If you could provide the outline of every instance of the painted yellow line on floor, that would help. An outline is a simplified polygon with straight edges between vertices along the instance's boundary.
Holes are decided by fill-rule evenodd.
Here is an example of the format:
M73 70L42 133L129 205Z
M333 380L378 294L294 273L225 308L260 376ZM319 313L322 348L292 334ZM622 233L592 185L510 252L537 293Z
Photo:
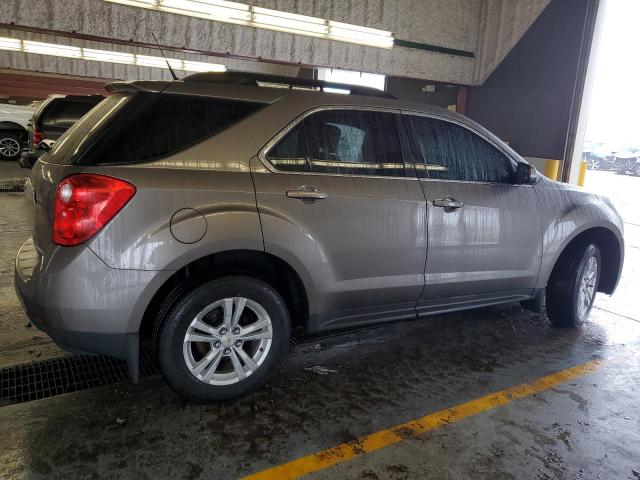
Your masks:
M600 366L601 361L595 360L545 376L529 383L520 384L453 407L433 413L417 419L382 430L350 442L346 443L246 476L243 480L280 480L295 479L307 474L313 473L397 443L407 439L495 408L548 389L593 372Z

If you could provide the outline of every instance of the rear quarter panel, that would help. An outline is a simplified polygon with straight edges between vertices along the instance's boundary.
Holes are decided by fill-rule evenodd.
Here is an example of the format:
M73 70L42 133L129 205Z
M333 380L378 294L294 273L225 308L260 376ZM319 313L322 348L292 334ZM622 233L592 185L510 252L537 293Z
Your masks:
M125 179L137 186L136 194L120 213L89 243L89 247L109 266L113 268L143 270L176 270L205 255L226 250L240 249L263 250L262 236L251 178L249 172L177 168L177 164L168 165L166 161L132 167L111 167L106 173L103 167L95 172ZM202 217L206 223L203 230L204 234L200 240L189 243L177 240L172 233L172 228L201 229ZM172 225L171 219L179 210L190 209L191 214L186 215ZM84 172L91 172L94 168L87 168Z

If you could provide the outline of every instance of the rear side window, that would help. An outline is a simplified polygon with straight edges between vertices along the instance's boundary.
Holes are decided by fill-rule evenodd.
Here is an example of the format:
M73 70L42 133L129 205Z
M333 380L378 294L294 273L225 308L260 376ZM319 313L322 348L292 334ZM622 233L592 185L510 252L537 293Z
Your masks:
M99 105L102 115L93 115L95 110L88 115L91 119L81 128L77 133L78 137L84 134L92 141L91 148L80 155L67 159L66 163L75 163L95 165L102 164L126 164L143 162L158 159L176 153L220 132L263 107L260 103L175 94L137 93L113 100L109 97L109 105Z
M511 183L514 169L512 163L507 156L481 137L467 129L453 123L427 117L411 116L410 119L422 157L422 162L416 162L416 169L419 176L436 179L502 183Z
M404 163L396 126L395 114L383 112L334 109L311 114L292 130L268 152L267 158L276 168L286 171L308 171L322 173L381 176L405 176Z
M160 158L175 153L199 142L217 133L261 108L263 104L231 100L172 94L155 94L153 98L141 99L133 110L129 122L124 122L124 128L120 128L107 139L91 160L91 164L113 164L142 162Z

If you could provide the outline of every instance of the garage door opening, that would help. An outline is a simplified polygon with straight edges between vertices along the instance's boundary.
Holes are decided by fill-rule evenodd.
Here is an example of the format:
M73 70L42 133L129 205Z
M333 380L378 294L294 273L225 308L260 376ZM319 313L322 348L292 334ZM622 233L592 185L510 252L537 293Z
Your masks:
M640 74L640 65L635 58L640 42L636 32L638 19L640 15L640 2L602 2L601 16L601 27L594 40L595 54L591 88L588 112L582 112L587 115L584 141L575 147L582 155L578 183L583 184L584 188L609 197L623 218L626 244L625 261L626 266L620 289L631 289L634 267L640 260L640 202L636 193L640 185L640 132L638 128L637 113L640 109L640 91L629 86ZM621 313L632 318L637 318L636 306L620 304L625 294L619 294L613 297L599 296L596 305L601 308Z

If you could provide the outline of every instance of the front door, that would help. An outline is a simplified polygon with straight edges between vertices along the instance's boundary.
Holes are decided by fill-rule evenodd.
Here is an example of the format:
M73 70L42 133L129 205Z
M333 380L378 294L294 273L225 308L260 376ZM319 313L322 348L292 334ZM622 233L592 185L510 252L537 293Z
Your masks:
M467 127L437 118L410 115L406 117L422 158L415 166L427 201L428 219L428 251L425 274L425 289L420 300L424 307L441 304L454 307L456 302L478 302L512 296L514 300L529 296L539 273L541 258L541 226L535 189L530 185L517 185L512 182L516 163L495 145Z
M426 212L423 193L417 178L405 178L405 167L397 133L398 113L332 108L313 113L300 122L268 150L261 161L254 159L252 168L266 251L284 259L305 278L309 297L310 329L332 328L415 316L415 305L424 285L424 268L426 253Z

